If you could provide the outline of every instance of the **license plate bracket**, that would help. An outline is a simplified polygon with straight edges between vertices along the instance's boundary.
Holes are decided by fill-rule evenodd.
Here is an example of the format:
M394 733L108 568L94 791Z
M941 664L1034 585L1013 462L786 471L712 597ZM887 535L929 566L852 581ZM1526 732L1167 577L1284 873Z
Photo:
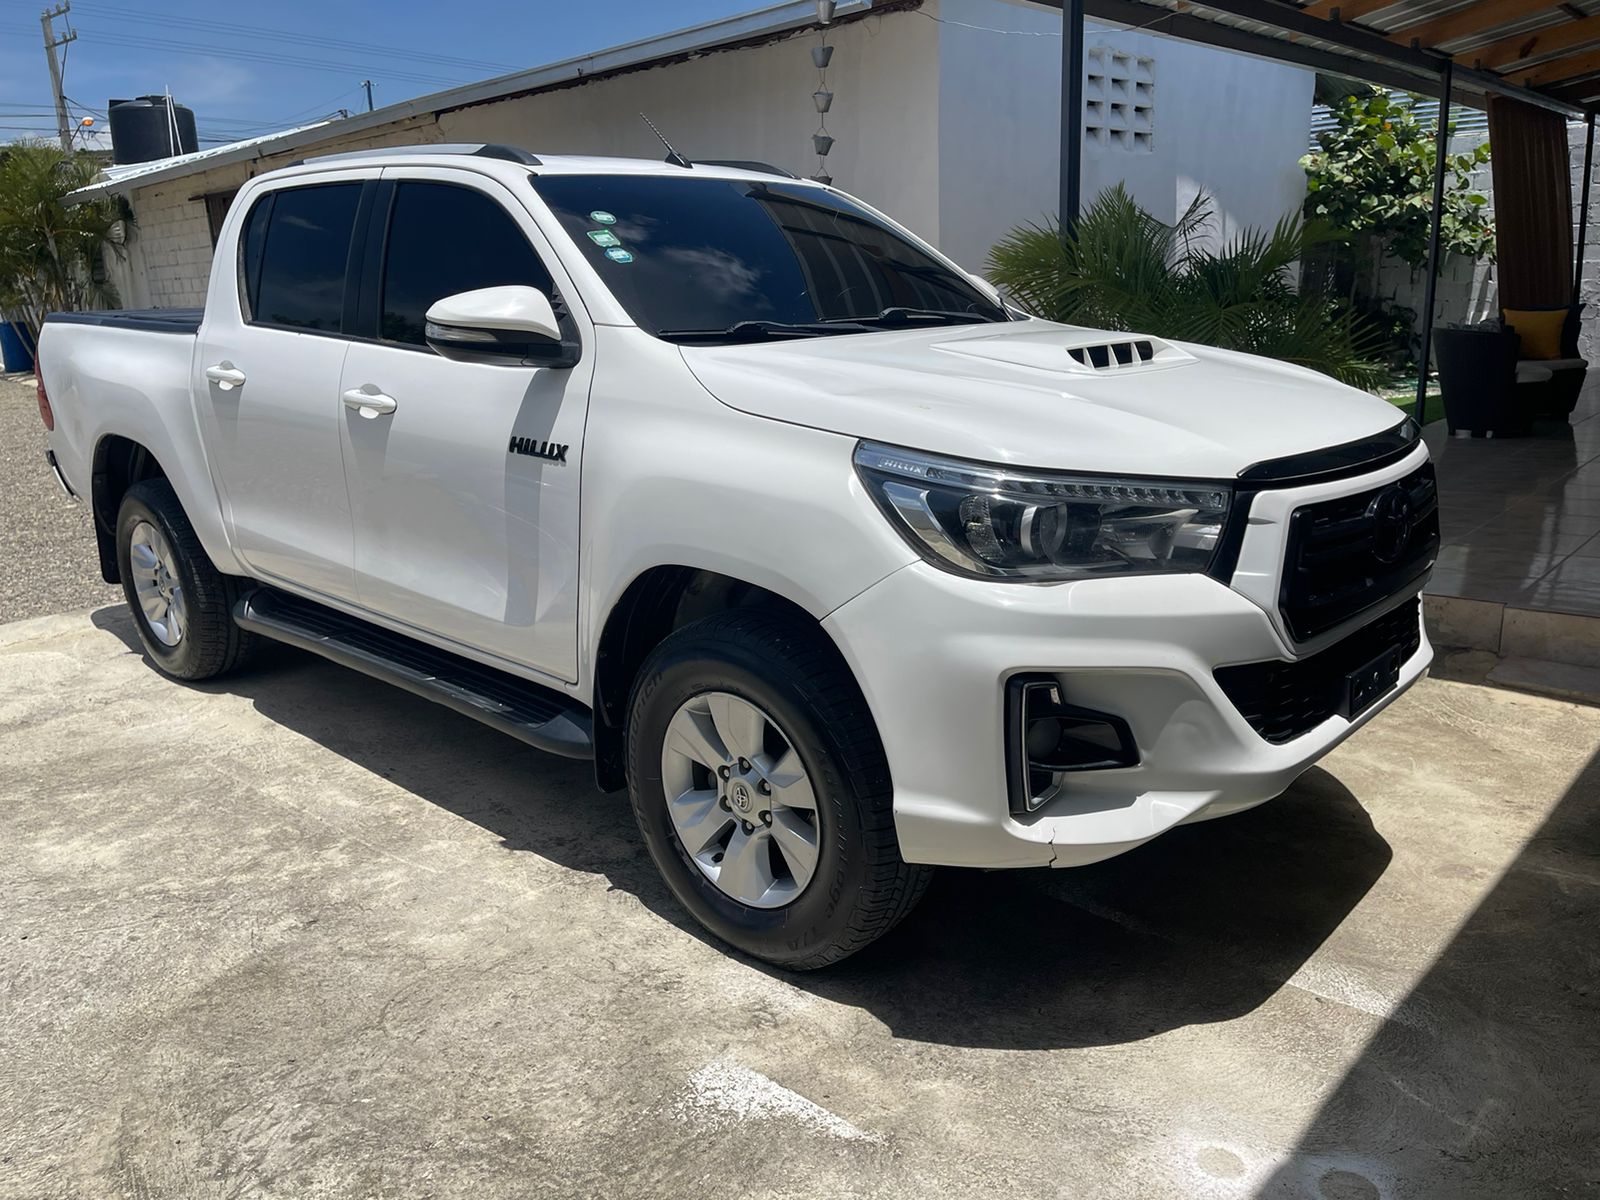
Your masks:
M1341 713L1347 720L1352 720L1371 707L1375 702L1394 689L1398 684L1403 658L1402 648L1396 644L1346 676Z

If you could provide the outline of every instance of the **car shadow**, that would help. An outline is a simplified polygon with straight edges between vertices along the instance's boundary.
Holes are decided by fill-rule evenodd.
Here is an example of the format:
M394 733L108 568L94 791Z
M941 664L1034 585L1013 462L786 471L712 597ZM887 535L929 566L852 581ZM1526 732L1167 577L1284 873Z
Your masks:
M1225 1020L1253 1011L1293 976L1383 874L1393 854L1355 797L1333 775L1313 767L1278 801L1226 819L1178 828L1127 855L1069 871L940 871L922 904L886 939L831 970L803 975L751 964L816 996L866 1009L903 1039L976 1047L1034 1049L1121 1044L1187 1025ZM533 853L568 868L603 876L669 923L731 954L690 919L667 890L635 832L626 796L597 792L589 764L545 755L437 705L288 647L271 644L249 670L194 689L244 697L264 716L407 791L496 834L507 851ZM95 611L92 621L140 651L131 620L123 609Z

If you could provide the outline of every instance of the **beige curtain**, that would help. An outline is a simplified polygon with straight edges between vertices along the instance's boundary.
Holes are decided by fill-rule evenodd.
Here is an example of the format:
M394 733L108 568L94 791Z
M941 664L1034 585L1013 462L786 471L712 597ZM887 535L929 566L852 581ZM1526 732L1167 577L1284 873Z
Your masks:
M1488 108L1492 164L1500 305L1504 308L1531 308L1563 306L1571 302L1573 271L1573 203L1566 123L1558 113L1514 100L1491 95Z

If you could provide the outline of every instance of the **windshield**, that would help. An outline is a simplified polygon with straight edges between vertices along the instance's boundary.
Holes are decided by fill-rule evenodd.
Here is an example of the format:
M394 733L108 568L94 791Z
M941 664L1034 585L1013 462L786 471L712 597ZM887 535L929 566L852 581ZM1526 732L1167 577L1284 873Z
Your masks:
M784 182L715 179L686 173L682 175L536 175L531 183L639 327L657 336L693 340L752 339L773 336L816 336L918 324L1008 320L1007 313L965 278L852 201L818 187Z

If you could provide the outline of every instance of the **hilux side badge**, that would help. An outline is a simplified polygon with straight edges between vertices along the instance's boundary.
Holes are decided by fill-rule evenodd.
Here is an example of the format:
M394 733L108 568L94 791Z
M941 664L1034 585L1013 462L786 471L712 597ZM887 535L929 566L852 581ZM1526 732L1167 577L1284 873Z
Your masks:
M559 444L518 436L510 437L509 452L543 459L565 465L569 444Z

